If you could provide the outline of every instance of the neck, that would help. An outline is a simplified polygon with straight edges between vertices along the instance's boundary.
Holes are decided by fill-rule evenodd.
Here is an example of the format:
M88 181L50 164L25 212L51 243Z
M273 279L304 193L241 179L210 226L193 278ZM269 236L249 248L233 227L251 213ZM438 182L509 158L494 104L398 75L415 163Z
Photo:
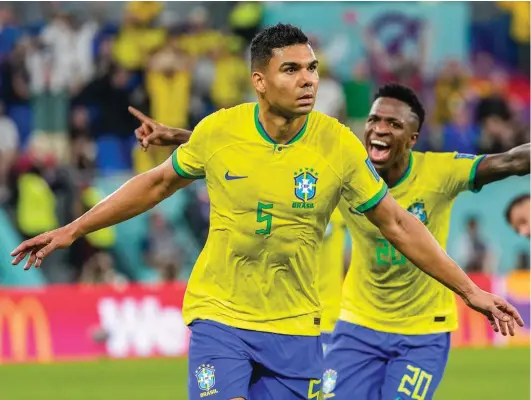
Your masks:
M296 116L292 117L286 117L267 104L262 104L262 101L259 105L259 120L266 132L276 143L283 144L287 143L297 135L303 127L306 121L307 115Z
M410 151L407 151L402 158L399 159L396 163L389 167L380 169L376 168L378 173L390 188L395 186L402 178L405 174L409 166L410 158Z

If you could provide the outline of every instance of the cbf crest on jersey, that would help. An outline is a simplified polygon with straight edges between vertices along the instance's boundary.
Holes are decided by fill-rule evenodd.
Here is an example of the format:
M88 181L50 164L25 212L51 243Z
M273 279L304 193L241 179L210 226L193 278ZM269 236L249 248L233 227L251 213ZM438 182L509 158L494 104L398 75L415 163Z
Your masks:
M323 379L322 390L324 394L331 394L334 390L336 386L337 380L338 375L336 371L331 369L329 369L325 371L323 375Z
M206 364L202 364L196 369L195 374L198 384L199 388L205 392L201 394L201 397L212 395L218 393L216 389L212 389L215 385L215 369L213 365Z
M423 200L419 199L417 200L416 200L408 207L407 211L411 213L425 225L428 223L428 217L424 202Z
M318 173L312 168L302 168L295 172L294 173L295 189L294 191L295 195L301 202L293 202L293 208L313 208L313 204L308 202L313 199L316 195L317 189Z

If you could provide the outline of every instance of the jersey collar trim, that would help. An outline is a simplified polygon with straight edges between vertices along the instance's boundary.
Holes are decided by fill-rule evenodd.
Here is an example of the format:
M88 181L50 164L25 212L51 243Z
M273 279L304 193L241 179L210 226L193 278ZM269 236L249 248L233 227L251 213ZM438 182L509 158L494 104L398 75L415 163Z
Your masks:
M413 164L413 154L410 150L409 159L409 161L408 166L405 172L401 178L399 180L393 187L396 187L405 181L409 176L411 172Z
M268 134L259 120L259 106L260 105L256 104L254 112L254 120L256 128L262 138L268 142L274 145L278 145L280 143L275 142ZM307 116L304 124L300 131L289 141L285 145L292 144L301 139L305 132L307 128L308 122L308 116Z

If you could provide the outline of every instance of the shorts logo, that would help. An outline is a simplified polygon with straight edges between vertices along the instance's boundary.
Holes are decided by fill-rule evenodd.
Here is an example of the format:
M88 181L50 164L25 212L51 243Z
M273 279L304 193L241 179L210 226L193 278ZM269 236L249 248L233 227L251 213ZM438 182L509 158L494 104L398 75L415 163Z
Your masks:
M294 193L297 199L301 200L301 202L293 202L292 208L314 208L314 203L307 203L314 198L316 194L318 177L319 173L312 168L300 168L298 171L294 172L294 185L295 183Z
M199 388L204 392L199 396L203 397L218 393L216 389L212 390L215 385L215 369L213 365L208 365L203 364L197 368L195 372L195 375L197 379Z
M323 375L323 379L322 390L324 394L329 394L333 392L336 386L337 379L338 375L336 371L331 369L329 369L325 371Z
M428 217L424 202L423 200L416 200L408 207L407 211L411 213L425 225L428 223Z

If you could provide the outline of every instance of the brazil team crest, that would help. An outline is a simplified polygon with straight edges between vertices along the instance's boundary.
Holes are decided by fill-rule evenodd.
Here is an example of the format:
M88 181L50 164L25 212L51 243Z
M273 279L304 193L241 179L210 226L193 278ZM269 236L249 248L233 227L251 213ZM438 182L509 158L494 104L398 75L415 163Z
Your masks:
M337 379L338 375L336 371L331 369L329 369L325 371L323 375L323 379L322 390L324 394L329 394L333 392L336 386Z
M306 203L313 199L316 195L317 189L318 173L312 168L302 168L298 171L294 172L294 179L295 187L294 192L297 199L301 200L302 203L296 202L293 203L293 208L313 208L313 204Z
M317 187L316 186L318 180L317 176L319 175L313 169L305 168L305 170L301 169L297 172L293 173L297 176L294 177L295 183L295 196L299 199L305 202L310 200L314 198L316 194Z
M428 216L425 207L424 201L422 200L416 200L408 207L407 211L411 213L425 225L428 223Z
M215 369L213 365L206 364L202 364L196 369L195 373L198 383L199 388L204 391L208 392L208 394L216 394L211 390L215 385ZM204 397L204 392L201 397Z

